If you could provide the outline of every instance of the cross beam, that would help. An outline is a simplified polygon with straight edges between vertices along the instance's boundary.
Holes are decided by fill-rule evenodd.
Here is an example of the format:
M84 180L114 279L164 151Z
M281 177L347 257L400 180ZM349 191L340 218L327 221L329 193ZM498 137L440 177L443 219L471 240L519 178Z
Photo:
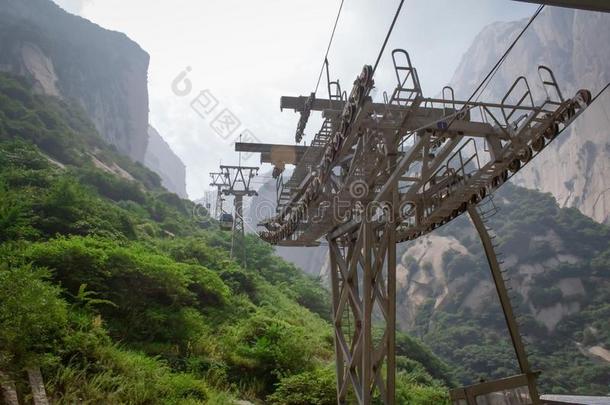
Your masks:
M220 165L221 177L225 185L221 191L225 195L234 197L234 215L232 228L231 257L240 259L243 266L247 267L247 260L245 238L245 227L243 215L243 198L258 195L256 191L251 188L251 181L258 173L259 167L243 166L236 166Z
M235 145L235 152L261 153L261 163L270 163L276 166L288 164L298 164L298 163L308 148L307 146L297 145L263 144L265 143L253 143L237 142Z
M222 214L223 210L223 204L224 200L222 196L222 188L230 185L226 181L222 172L210 172L211 181L210 186L216 187L217 189L214 216L216 219L220 219L220 215Z
M514 0L523 2L543 4L553 6L586 10L606 12L610 12L610 3L606 0Z

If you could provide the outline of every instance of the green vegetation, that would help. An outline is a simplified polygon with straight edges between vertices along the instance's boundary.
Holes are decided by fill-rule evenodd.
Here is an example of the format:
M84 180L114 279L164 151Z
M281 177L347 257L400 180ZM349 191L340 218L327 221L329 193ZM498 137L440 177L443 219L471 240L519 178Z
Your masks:
M596 345L610 350L610 228L595 222L574 209L559 208L552 196L506 184L495 198L500 213L490 219L489 226L498 237L499 250L508 264L504 267L515 309L534 369L542 371L539 382L541 393L604 395L610 394L610 364L588 353L587 349ZM519 372L498 300L494 294L472 310L464 303L467 296L480 280L492 281L481 244L467 218L461 217L436 232L457 238L472 255L465 256L450 252L444 257L449 281L468 279L467 284L453 284L457 290L451 290L451 300L432 312L424 306L413 331L438 355L452 366L456 378L463 384L475 383L482 378L487 380L505 377ZM552 317L547 311L559 311L567 311L556 324L541 322ZM575 291L563 290L562 286L575 286Z
M247 236L248 269L228 257L230 238L200 206L162 190L158 176L117 153L98 138L90 122L74 107L50 98L33 95L24 81L0 74L0 297L0 369L14 378L22 395L28 392L23 369L40 365L53 403L232 404L237 398L281 404L323 404L335 402L332 335L330 326L328 294L318 283L274 255L272 248L253 237ZM451 383L446 366L414 339L399 334L399 397L404 404L443 404L446 400L444 385Z

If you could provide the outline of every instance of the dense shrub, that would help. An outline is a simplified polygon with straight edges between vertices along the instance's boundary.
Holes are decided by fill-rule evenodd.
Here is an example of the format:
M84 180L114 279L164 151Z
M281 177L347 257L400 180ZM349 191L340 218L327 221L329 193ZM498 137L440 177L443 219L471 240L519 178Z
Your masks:
M0 262L0 321L0 369L18 372L23 367L34 365L45 364L54 360L53 348L61 338L67 322L67 306L59 297L59 289L48 282L48 272L28 266L9 266Z
M329 368L321 368L314 371L297 374L287 377L281 379L274 393L267 397L267 402L272 405L332 405L337 404L335 376L334 372Z
M46 387L54 403L210 404L227 405L237 396L259 402L278 389L280 393L269 398L280 403L298 403L300 385L311 390L303 401L325 401L335 395L329 366L333 353L327 293L319 282L275 256L273 249L253 236L247 236L248 264L236 262L229 257L230 234L219 230L217 223L191 203L161 189L159 176L119 153L100 138L94 127L78 107L62 101L32 94L28 83L0 75L0 263L0 307L0 369L11 373L24 393L23 366L42 366ZM133 181L103 170L92 163L92 155L106 166L128 172ZM420 358L435 367L434 359L427 354Z

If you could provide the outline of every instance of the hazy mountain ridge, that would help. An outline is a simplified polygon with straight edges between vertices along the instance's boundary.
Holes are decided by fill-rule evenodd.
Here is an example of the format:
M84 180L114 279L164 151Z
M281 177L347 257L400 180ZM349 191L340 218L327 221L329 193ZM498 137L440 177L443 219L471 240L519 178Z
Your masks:
M144 164L149 168L157 173L161 176L163 186L183 198L188 198L186 187L186 168L184 164L154 127L149 126L148 132L149 138L144 160Z
M573 207L599 222L607 222L610 212L610 180L607 175L610 165L610 137L608 116L610 92L606 91L594 104L532 162L513 179L512 183L553 194L559 206L547 195L506 185L496 194L500 212L490 225L501 241L499 249L513 295L513 302L527 335L534 366L543 370L542 383L545 392L607 393L610 343L606 334L600 334L598 321L607 322L600 330L607 330L609 282L607 276L609 263L603 259L608 253L607 228L589 232L595 225L573 210L557 208ZM398 293L398 320L402 329L418 334L442 357L460 370L460 379L465 383L476 381L479 375L489 378L498 378L517 371L494 288L478 239L469 220L463 217L429 235L400 247L401 264L397 267ZM565 98L572 97L579 88L589 88L595 95L610 79L610 47L602 38L610 38L610 15L547 7L518 43L481 98L486 101L499 102L517 77L526 75L535 101L546 98L537 75L537 67L542 64L552 68ZM525 24L524 21L495 23L483 29L464 56L452 80L457 99L466 99ZM590 373L587 378L575 378Z
M143 161L148 139L148 100L147 73L150 56L124 34L104 29L80 17L69 14L49 0L1 0L0 5L0 64L3 70L28 77L36 83L36 88L41 92L77 101L87 113L104 139L135 160Z
M565 98L572 97L578 89L588 88L594 95L610 82L610 46L607 41L610 36L610 14L549 7L543 11L516 45L509 57L496 74L480 100L497 102L501 100L514 81L523 74L528 80L534 99L540 101L546 97L537 74L537 66L545 65L552 69ZM610 93L606 93L587 111L587 117L576 122L529 165L514 178L515 183L545 192L551 192L562 206L578 208L582 212L600 222L608 221L610 213L610 179L606 174L610 169L610 135L609 127ZM501 22L492 24L484 28L464 55L451 81L457 98L466 99L527 22L523 20L515 22Z
M610 313L610 262L609 227L595 222L574 209L559 208L552 196L506 184L497 194L495 200L500 211L487 223L497 237L495 241L515 309L535 368L543 371L541 379L543 392L597 394L607 394L610 374L610 338L608 324ZM397 315L401 329L420 336L441 357L459 370L458 378L464 383L474 382L479 378L499 378L518 372L490 272L479 240L468 218L461 217L421 239L400 246L401 263L397 269L398 290ZM582 375L584 369L590 374L586 379Z
M149 133L148 69L149 55L136 43L128 38L125 34L105 29L85 19L68 13L49 0L0 0L0 70L27 77L32 81L36 92L77 102L87 114L102 137L132 159L143 163L160 175L166 188L186 198L185 172L184 165L158 133Z

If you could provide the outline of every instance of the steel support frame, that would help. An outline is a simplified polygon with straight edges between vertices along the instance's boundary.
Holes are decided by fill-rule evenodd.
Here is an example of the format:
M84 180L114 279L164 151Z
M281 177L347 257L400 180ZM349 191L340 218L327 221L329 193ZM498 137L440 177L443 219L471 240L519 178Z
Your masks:
M394 224L387 224L380 228L370 220L364 221L356 233L336 238L328 237L332 293L333 319L337 385L337 404L347 404L350 389L358 405L368 405L376 395L386 404L395 404L395 341L396 319L396 252L395 229Z
M234 214L232 230L231 249L231 258L240 260L243 267L247 267L247 261L245 239L245 227L243 215L243 198L258 195L256 191L251 188L251 181L257 175L259 168L247 166L232 166L220 165L221 172L220 175L223 186L222 195L234 196Z
M520 333L518 324L515 318L513 310L498 260L494 248L493 243L483 219L479 214L475 205L469 205L467 210L473 224L480 237L488 262L493 280L515 352L521 373L527 376L529 392L531 396L532 404L536 405L540 404L539 396L536 385L536 374L532 372Z
M247 266L246 259L245 230L243 215L243 194L236 194L234 197L234 217L232 231L231 250L230 252L231 258L239 259L244 268Z
M213 186L217 188L217 193L216 198L215 205L214 218L219 219L223 212L223 206L222 189L230 185L225 179L225 175L220 172L211 172L210 175L212 181L209 186Z
M221 190L223 186L217 186L217 192L215 205L214 218L219 219L220 219L220 217L223 212L223 201L224 201Z

